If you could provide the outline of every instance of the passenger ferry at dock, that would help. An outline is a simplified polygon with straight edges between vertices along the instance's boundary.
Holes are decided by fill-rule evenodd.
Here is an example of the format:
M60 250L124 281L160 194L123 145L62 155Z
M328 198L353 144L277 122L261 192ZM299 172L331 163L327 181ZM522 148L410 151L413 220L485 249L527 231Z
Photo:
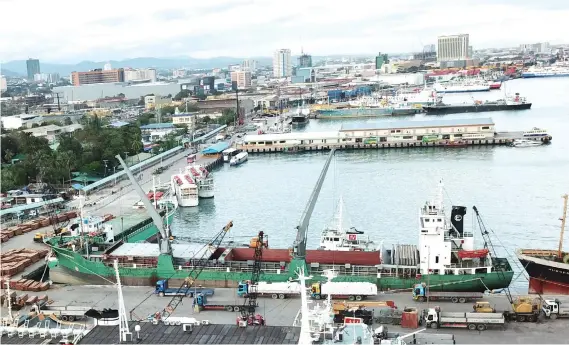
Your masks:
M193 207L198 206L199 202L198 191L198 187L194 179L188 172L184 174L176 174L171 177L171 182L172 194L175 195L179 207Z

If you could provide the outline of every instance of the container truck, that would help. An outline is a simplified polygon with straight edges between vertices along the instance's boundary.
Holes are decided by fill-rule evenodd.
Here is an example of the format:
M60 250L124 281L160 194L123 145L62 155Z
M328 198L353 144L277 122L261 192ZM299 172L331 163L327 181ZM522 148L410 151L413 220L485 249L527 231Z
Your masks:
M543 302L542 306L542 310L546 317L551 318L549 319L565 318L569 317L569 307L565 306L561 306L561 302L557 299L553 300L548 299Z
M198 294L194 300L194 306L198 307L200 311L209 310L214 310L223 311L223 310L231 312L236 311L234 312L239 312L242 308L247 307L242 304L231 302L220 302L208 303L206 295L202 294Z
M167 296L172 296L181 295L190 297L194 297L194 293L201 293L205 295L210 296L214 294L214 290L209 288L193 287L169 288L168 284L168 280L159 280L156 284L154 293L162 297Z
M256 286L251 284L247 281L239 282L238 286L237 293L239 297L247 297L252 290L256 289L258 296L270 296L274 299L282 299L287 298L293 296L300 296L301 288L300 283L296 282L283 282L277 283L259 282Z
M335 299L347 299L351 301L355 300L360 301L365 298L377 295L377 288L376 284L365 282L329 282L323 283L317 282L312 284L311 289L311 298L318 299L327 298L328 295Z
M73 321L84 318L86 312L92 309L92 307L79 306L65 305L49 305L45 302L43 303L36 304L31 307L31 312L41 313L51 315L55 315L59 319L63 321Z
M443 312L437 307L423 310L423 322L425 322L425 326L435 329L438 328L467 328L470 330L474 330L485 331L489 326L496 325L504 325L505 321L504 315L501 313L473 313L451 312Z
M416 284L413 289L413 299L420 302L424 302L428 299L431 301L439 301L443 300L450 301L454 303L465 303L472 300L479 299L483 298L483 293L475 292L447 292L443 291L439 292L431 291L428 289L424 283L420 284Z

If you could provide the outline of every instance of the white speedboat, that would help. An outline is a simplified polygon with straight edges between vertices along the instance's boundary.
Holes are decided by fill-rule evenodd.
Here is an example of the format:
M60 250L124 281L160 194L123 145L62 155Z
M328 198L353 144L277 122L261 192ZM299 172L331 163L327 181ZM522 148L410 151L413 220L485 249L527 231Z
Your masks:
M193 207L198 206L199 202L198 193L198 187L194 179L187 173L183 174L176 174L172 176L171 181L172 192L175 196L179 207Z
M370 241L369 237L364 235L364 232L358 230L350 226L344 209L343 198L340 198L334 215L329 225L322 231L320 242L320 249L324 250L347 251L365 251L374 250L373 245L373 241Z
M187 167L186 168L186 172L192 175L198 187L198 194L199 198L210 198L214 197L214 185L213 176L204 166L200 165L192 165Z
M224 163L229 163L232 158L241 152L241 150L234 148L228 148L222 152Z
M540 146L544 144L540 141L538 141L523 139L515 139L511 144L511 146L516 147L527 147Z
M531 130L523 132L523 137L527 139L531 139L536 140L538 139L543 142L549 142L552 138L552 136L548 134L546 130L539 128L535 127L531 129Z
M231 159L230 164L232 166L236 166L241 164L248 160L248 153L244 151L238 154Z

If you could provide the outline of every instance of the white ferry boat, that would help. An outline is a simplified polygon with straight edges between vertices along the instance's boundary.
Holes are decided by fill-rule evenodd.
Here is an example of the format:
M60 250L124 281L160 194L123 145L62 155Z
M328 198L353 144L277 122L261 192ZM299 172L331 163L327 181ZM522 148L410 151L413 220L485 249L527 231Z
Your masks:
M436 83L434 86L434 90L438 93L457 93L480 92L490 91L490 85L487 83L482 83L474 81L464 80L466 81L453 81L445 83Z
M198 187L194 179L187 172L186 174L176 174L172 176L171 181L172 192L176 197L177 202L179 207L193 207L198 206L199 202L198 193Z
M192 175L198 187L198 194L199 198L210 198L214 197L214 183L213 176L204 166L200 165L192 165L187 167L186 168L186 172Z
M234 148L228 148L222 152L224 162L227 163L229 163L233 157L240 153L241 151L241 150Z
M241 152L235 156L231 159L230 164L232 166L236 166L241 164L248 160L248 153L246 152Z
M569 67L560 66L542 67L538 67L532 66L526 71L521 74L522 78L537 78L558 77L569 77Z
M523 139L516 139L512 142L511 146L516 147L527 147L540 146L544 144L540 141L538 141Z
M546 130L535 127L531 129L531 130L523 132L523 137L526 139L538 140L545 142L549 142L552 138L552 136L548 134Z
M322 231L320 242L320 249L324 250L347 251L363 251L376 250L373 247L373 241L370 241L369 237L364 235L364 232L359 231L353 227L348 226L347 217L344 210L343 198L340 198L334 216L329 225Z

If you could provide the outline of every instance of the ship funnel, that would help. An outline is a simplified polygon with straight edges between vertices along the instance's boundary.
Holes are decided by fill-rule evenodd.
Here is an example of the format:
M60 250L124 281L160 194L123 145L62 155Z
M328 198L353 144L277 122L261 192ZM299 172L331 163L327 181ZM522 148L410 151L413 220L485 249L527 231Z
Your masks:
M467 208L463 206L452 206L451 215L451 223L454 229L461 235L463 235L464 229L464 216L466 213Z

